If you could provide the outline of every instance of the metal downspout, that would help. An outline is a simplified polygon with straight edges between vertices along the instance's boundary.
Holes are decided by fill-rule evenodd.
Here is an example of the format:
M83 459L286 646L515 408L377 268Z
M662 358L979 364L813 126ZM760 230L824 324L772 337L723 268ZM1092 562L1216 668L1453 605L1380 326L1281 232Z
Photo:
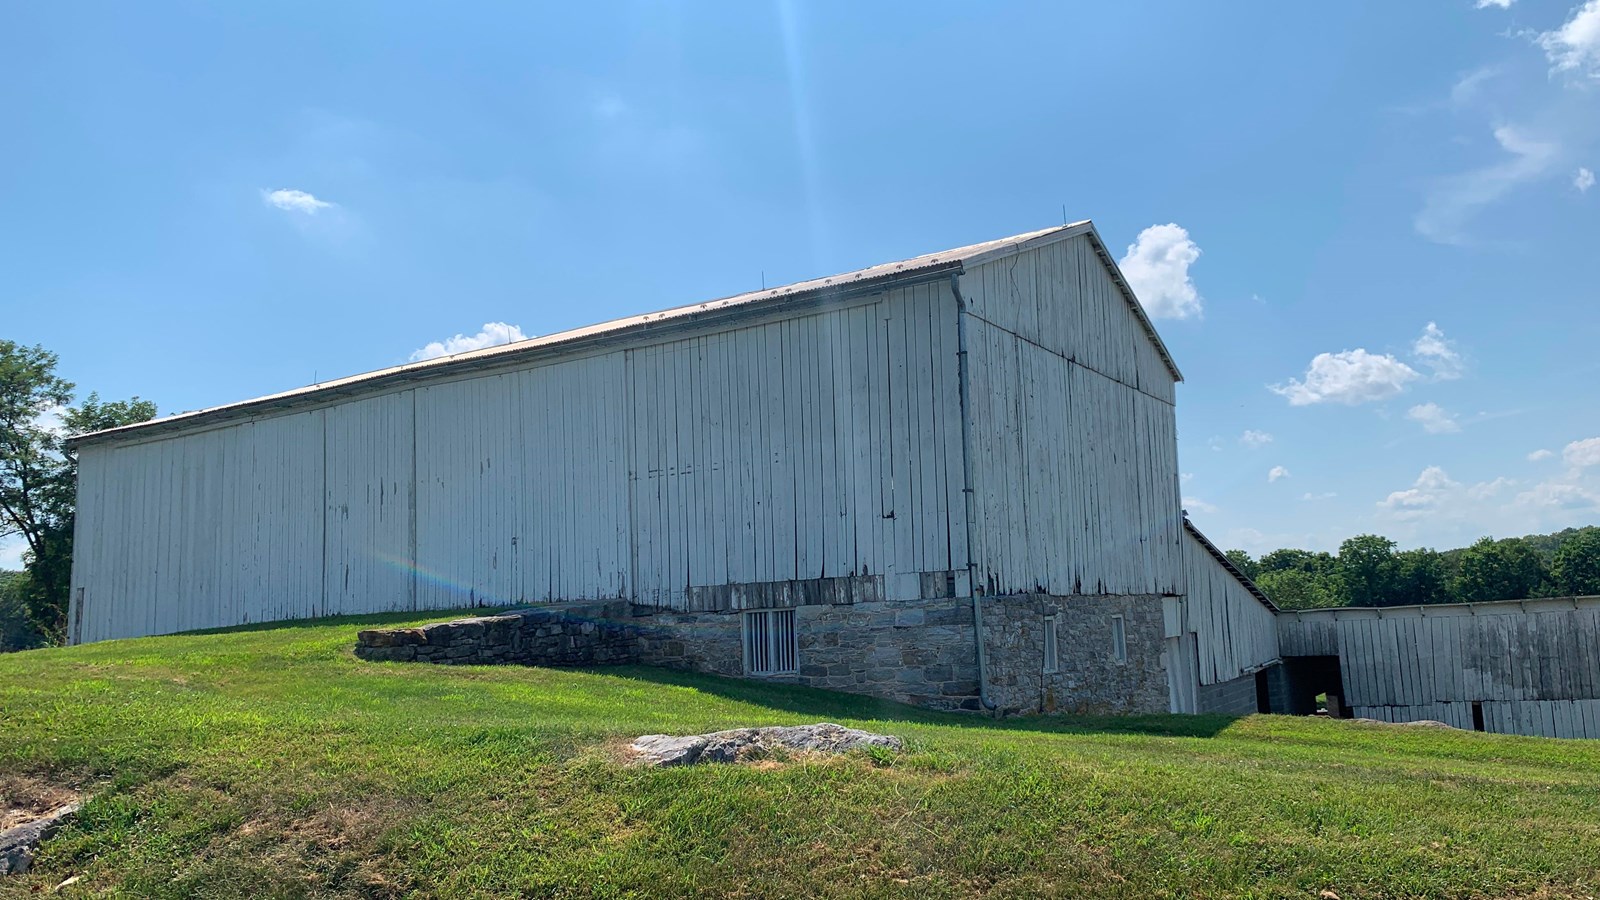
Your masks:
M964 509L966 518L966 549L969 593L972 604L974 625L977 669L980 702L984 709L992 711L997 709L997 705L988 695L987 670L981 597L974 546L974 499L970 413L970 387L966 304L958 284L961 272L951 272L949 282L957 307L958 367Z

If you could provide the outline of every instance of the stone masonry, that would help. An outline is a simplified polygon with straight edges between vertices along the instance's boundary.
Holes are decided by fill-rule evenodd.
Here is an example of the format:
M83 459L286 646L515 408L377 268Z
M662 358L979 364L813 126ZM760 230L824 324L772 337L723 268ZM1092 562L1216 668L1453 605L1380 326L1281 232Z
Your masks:
M1161 600L1154 596L1023 596L983 598L989 698L1005 713L1060 712L1091 714L1162 712L1167 709L1167 679L1159 661L1162 642ZM555 666L651 665L731 676L743 676L742 612L678 612L614 602L538 607L408 629L370 630L358 634L356 655L373 661L422 661L452 664L523 664ZM795 605L799 672L764 679L873 696L935 709L981 710L971 599L945 597L908 602L875 600ZM1054 674L1043 671L1045 616L1056 616L1059 668ZM1113 651L1112 616L1124 617L1127 659L1117 660Z

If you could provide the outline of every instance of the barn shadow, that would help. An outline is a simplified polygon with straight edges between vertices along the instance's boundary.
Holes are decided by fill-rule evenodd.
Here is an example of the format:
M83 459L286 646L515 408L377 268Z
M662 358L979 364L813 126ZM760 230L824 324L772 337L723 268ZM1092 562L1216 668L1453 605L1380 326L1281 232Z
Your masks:
M1201 738L1215 737L1240 717L1223 715L1177 715L1081 716L1060 714L995 717L974 712L943 712L871 697L802 686L642 666L588 669L595 674L692 689L727 699L821 720L844 719L895 721L965 728L1082 735L1117 734Z

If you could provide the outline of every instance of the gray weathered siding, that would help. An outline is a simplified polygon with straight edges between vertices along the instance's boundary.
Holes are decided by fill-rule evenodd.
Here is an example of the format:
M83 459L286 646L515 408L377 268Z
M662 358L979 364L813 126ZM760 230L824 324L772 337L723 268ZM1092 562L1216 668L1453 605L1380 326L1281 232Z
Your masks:
M990 594L1182 594L1184 590L1172 375L1086 237L1078 237L977 266L960 279L967 313L975 501L975 548L979 584Z
M1199 684L1204 685L1220 684L1257 671L1280 657L1280 644L1276 616L1207 550L1198 539L1184 531L1188 592L1184 604L1186 629L1196 635Z
M74 637L86 641L310 616L530 602L623 598L667 608L727 608L798 580L825 585L856 575L887 599L914 599L955 572L964 590L966 567L954 297L944 282L898 289L820 313L751 323L736 329L433 383L159 439L87 445L82 448L78 556L74 574Z
M1368 609L1340 609L1285 612L1278 619L1284 655L1338 655L1345 701L1357 716L1390 721L1439 720L1472 729L1472 703L1481 702L1486 730L1563 737L1600 737L1600 597Z

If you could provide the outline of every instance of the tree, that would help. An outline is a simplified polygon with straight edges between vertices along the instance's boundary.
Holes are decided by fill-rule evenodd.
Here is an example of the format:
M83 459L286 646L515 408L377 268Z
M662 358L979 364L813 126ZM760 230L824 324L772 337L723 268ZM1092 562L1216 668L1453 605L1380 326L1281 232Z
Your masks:
M1461 552L1455 592L1459 601L1484 601L1522 599L1535 595L1546 578L1544 561L1531 544L1518 538L1496 540L1485 536Z
M21 536L26 546L24 579L19 589L21 602L32 625L50 641L59 641L64 634L71 565L71 545L75 506L77 461L65 446L66 435L131 424L152 418L157 410L152 403L134 398L128 401L103 402L93 393L76 407L71 406L73 385L56 375L57 356L39 346L29 347L0 339L0 537Z
M1590 527L1575 532L1563 540L1555 550L1550 572L1551 579L1556 590L1563 595L1591 595L1600 594L1600 527Z
M1341 543L1337 561L1345 605L1356 606L1381 606L1397 604L1399 568L1394 555L1395 543L1385 537L1370 534L1352 537Z
M1428 547L1395 553L1397 568L1395 605L1417 605L1450 602L1454 599L1450 591L1450 579L1448 568L1442 555Z
M42 645L45 639L33 625L28 616L22 601L22 590L27 578L22 572L0 571L0 653L28 649Z
M1254 580L1258 586L1281 609L1305 609L1342 606L1336 580L1331 582L1322 576L1298 569L1290 568L1264 572Z
M1258 571L1258 565L1248 552L1237 549L1225 551L1224 555L1235 567L1247 577L1253 580L1256 576Z

